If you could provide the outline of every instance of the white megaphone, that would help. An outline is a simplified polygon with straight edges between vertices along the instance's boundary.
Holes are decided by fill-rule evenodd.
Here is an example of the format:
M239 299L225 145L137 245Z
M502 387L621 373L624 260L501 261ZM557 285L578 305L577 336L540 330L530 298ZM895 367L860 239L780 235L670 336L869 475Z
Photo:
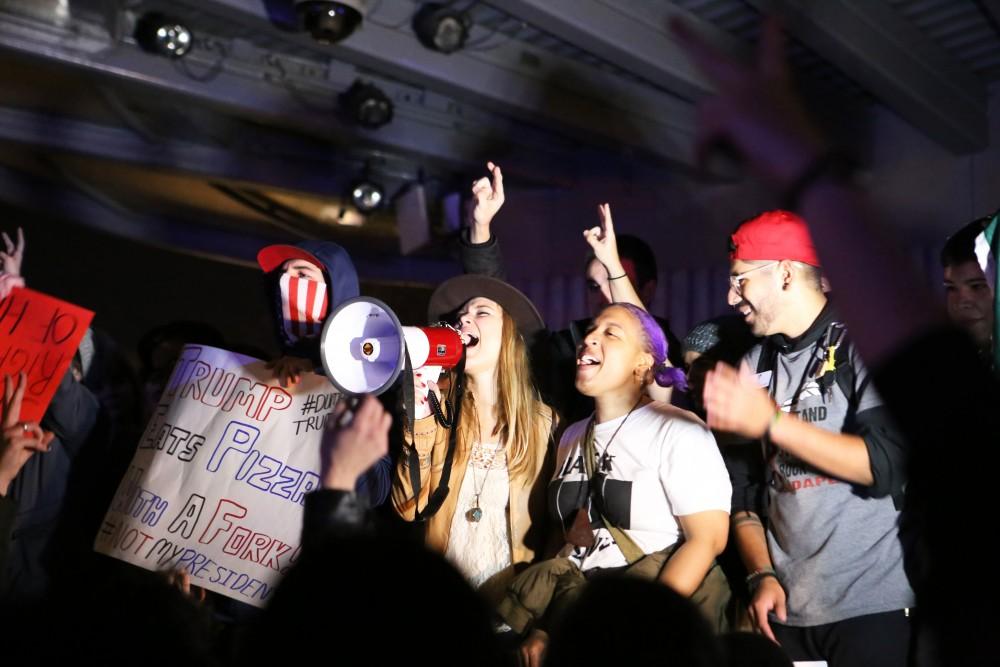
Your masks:
M336 308L326 320L320 339L320 357L327 376L341 393L356 395L369 393L378 395L390 387L399 376L404 366L407 352L413 369L424 368L429 378L436 379L440 370L455 367L462 358L464 347L457 331L447 327L424 327L402 326L397 317L387 305L376 299L361 296L349 299Z

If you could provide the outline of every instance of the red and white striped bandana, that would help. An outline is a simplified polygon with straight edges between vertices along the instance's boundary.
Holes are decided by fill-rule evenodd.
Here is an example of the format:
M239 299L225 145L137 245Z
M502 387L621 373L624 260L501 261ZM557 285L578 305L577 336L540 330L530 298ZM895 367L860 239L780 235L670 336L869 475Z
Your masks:
M286 273L280 277L280 289L284 330L290 341L295 342L302 338L312 338L320 335L328 307L327 288L326 283L293 276Z

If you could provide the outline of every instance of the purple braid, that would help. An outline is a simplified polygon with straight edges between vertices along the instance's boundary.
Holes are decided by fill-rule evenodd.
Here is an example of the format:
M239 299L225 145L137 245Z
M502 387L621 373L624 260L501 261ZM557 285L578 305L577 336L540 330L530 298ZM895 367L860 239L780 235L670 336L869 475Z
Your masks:
M668 350L668 344L662 329L655 319L646 311L632 304L620 303L611 303L608 307L617 306L625 309L637 319L641 326L645 345L645 351L651 354L654 360L653 373L653 378L657 385L664 387L675 387L683 391L688 389L687 379L682 369L666 365Z

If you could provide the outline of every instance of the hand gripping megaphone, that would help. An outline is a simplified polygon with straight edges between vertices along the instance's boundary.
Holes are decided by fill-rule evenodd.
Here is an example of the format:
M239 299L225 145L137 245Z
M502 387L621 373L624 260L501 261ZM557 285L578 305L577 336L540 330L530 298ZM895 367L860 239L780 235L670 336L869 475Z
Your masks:
M394 312L384 303L376 299L360 296L348 300L335 309L325 322L320 341L320 356L326 375L341 393L355 395L369 393L377 395L385 391L396 381L403 369L408 353L412 369L425 368L430 377L437 378L431 373L456 366L461 360L464 350L460 336L455 329L443 326L424 327L402 326ZM431 367L439 367L434 372Z

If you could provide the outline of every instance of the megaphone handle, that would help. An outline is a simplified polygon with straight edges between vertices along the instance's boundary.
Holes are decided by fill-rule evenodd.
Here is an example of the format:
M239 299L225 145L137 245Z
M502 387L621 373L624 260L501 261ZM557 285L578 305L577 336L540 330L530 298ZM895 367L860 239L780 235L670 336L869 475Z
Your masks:
M433 391L428 392L428 398L431 408L434 413L437 420L443 427L451 429L453 425L454 410L449 400L445 398L445 405L452 418L445 415L441 408L441 404Z
M353 420L357 408L361 401L361 396L353 395L343 396L342 400L345 402L345 409L338 418L337 425L340 428L346 428Z

